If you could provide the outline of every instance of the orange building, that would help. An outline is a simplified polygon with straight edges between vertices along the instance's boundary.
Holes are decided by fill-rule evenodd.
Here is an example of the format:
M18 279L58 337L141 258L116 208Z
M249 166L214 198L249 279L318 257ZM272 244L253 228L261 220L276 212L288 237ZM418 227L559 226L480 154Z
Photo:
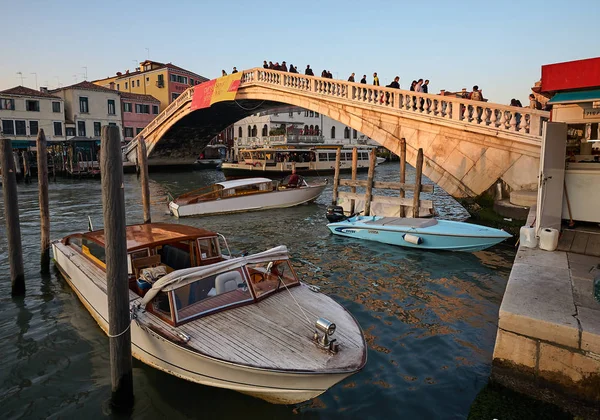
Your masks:
M189 87L196 85L208 80L207 78L169 63L165 64L149 60L146 60L133 72L126 71L125 73L118 72L113 76L93 81L94 84L105 87L114 89L118 91L138 94L149 95L160 101L160 111L164 110L167 106Z

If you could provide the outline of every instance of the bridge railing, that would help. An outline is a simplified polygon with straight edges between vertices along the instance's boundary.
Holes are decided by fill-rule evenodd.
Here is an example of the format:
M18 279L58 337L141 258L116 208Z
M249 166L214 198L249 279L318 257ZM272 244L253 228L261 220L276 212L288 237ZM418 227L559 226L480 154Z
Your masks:
M241 86L245 84L258 84L275 85L302 92L309 95L348 101L401 111L404 113L444 120L490 129L499 132L515 133L541 141L542 122L549 119L549 112L479 101L447 96L443 96L344 81L259 68L244 71Z

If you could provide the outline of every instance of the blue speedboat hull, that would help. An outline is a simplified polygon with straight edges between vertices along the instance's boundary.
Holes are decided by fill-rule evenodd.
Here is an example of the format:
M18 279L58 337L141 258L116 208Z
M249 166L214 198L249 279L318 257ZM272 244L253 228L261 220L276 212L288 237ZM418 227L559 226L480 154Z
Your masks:
M431 219L396 218L373 216L356 216L343 221L328 224L327 227L336 235L380 242L388 244L421 249L460 251L472 252L482 250L494 245L512 236L503 230L468 223Z

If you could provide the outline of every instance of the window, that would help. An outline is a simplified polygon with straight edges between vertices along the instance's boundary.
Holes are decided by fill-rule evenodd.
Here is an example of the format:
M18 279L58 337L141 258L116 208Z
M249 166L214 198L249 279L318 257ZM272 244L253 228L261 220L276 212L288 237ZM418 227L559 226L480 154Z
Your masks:
M289 117L292 117L293 119L293 111L290 111L289 113Z
M127 89L128 89L128 82L125 82L124 88Z
M15 110L15 104L14 99L6 99L2 98L4 99L0 99L0 109L7 110Z
M144 128L136 128L136 135L141 133L143 129Z
M263 127L262 132L262 136L264 137L268 136L268 126L265 124Z
M327 161L327 153L319 153L318 156L319 161Z
M252 129L250 125L248 125L247 130L248 137L251 137L252 135Z
M146 77L146 83L148 83L150 79L149 77Z
M238 129L238 137L241 138L243 137L243 131L241 125Z
M25 121L21 120L17 120L15 121L16 135L26 136L26 125Z
M60 113L61 111L61 103L59 102L52 102L52 111L56 113Z
M116 88L118 92L120 89L120 85L118 84L116 84Z
M82 238L82 250L83 254L93 257L91 258L101 265L105 264L106 260L105 247L98 244L86 238Z
M139 114L143 113L148 114L150 113L150 107L149 105L139 104L135 104L136 110L135 112Z
M331 138L334 139L335 137L335 126L332 126L331 131Z
M310 117L314 117L314 112L312 111L309 112L310 116Z
M74 127L67 127L66 130L66 136L71 137L76 135Z
M110 99L106 102L108 102L108 114L111 115L115 115L116 111L115 105L115 101Z
M2 128L4 135L13 135L15 134L14 127L14 121L12 120L2 120Z
M181 95L178 93L172 93L171 98L172 101L174 101Z
M86 130L85 121L78 121L77 123L77 127L78 135L82 137L85 137L86 135Z
M328 153L328 160L331 161L336 161L336 153Z
M319 117L319 113L317 112L315 112L315 117Z
M314 134L318 136L320 134L320 130L318 125L316 125L314 130Z
M26 110L29 111L40 112L39 101L35 100L26 100Z
M349 127L345 127L344 130L344 139L350 139L350 131Z
M172 75L171 77L171 81L174 81L178 83L187 84L188 82L188 78L184 76ZM175 77L175 80L172 78Z
M140 81L138 78L136 81L136 86L139 87L140 87Z
M30 121L29 123L30 131L30 135L38 135L39 125L38 121Z
M118 125L115 123L110 123L107 125L113 127L116 126Z
M290 265L288 260L275 261L253 264L247 264L247 268L251 281L249 282L253 289L257 298L265 295L278 289L282 289L299 283Z
M157 86L160 88L164 86L164 75L160 74L157 79Z
M307 109L305 112L305 117L308 117L309 116L309 112Z
M101 123L99 122L94 122L94 136L96 137L101 136Z
M134 136L133 131L133 127L124 127L124 137L129 138L127 137L132 137Z
M152 112L155 116L156 115L159 113L159 106L157 105L153 105L152 108Z
M173 74L171 74L170 77L170 81L173 82L177 82L177 76Z
M55 122L53 123L54 129L54 135L57 136L62 136L62 123L60 122Z
M357 139L357 130L353 130L353 139Z
M80 113L89 113L88 98L86 97L79 97Z
M123 105L123 112L132 112L132 103L126 102L124 102Z
M192 87L195 83L194 84L194 79L190 78L190 84Z

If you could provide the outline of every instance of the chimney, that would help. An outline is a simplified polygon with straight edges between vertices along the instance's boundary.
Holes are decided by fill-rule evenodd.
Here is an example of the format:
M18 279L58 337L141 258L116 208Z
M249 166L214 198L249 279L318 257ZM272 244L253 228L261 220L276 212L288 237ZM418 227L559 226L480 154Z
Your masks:
M117 76L121 76L123 74L121 72L117 72L116 74Z
M115 88L115 84L114 82L110 82L109 84L109 88L112 90L116 89Z
M40 92L44 93L48 93L48 88L46 87L40 87Z

